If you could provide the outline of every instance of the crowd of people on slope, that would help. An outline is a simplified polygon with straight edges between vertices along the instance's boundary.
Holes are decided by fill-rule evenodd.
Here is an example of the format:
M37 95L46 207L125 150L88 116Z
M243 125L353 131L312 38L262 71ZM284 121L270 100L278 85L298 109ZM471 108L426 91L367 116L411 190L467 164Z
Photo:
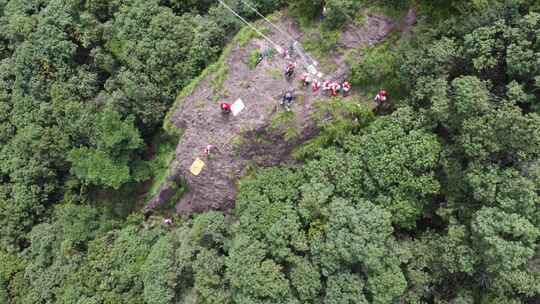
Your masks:
M352 86L348 81L344 80L343 82L326 80L321 83L317 78L306 72L301 75L299 79L303 86L307 87L311 85L312 91L315 93L322 89L323 94L330 94L333 98L343 93L343 97L348 96ZM285 78L290 81L294 74L296 66L296 62L289 62L285 67ZM387 97L387 92L382 88L375 97L374 101L378 107L386 101ZM282 101L282 105L289 109L293 96L291 91L287 91L284 95Z
M312 76L310 73L306 72L299 77L300 82L305 87L311 86L312 92L315 93L321 90L325 94L335 97L342 94L344 98L348 96L352 87L348 81L344 80L343 82L326 80L321 83L317 78ZM297 65L295 61L290 61L285 65L284 74L287 81L291 81L295 73ZM280 104L289 110L294 99L294 94L293 90L288 90L283 95ZM387 99L388 95L384 89L381 89L377 94L374 99L377 107L381 106ZM221 111L224 115L228 115L231 111L231 103L222 102L220 105ZM283 52L283 56L290 59L289 51L285 50Z
M342 82L326 80L321 83L317 78L312 76L312 74L305 72L299 78L299 80L304 87L311 87L313 93L317 93L320 89L325 94L334 97L341 95L344 97L348 96L352 87L348 81L344 80ZM295 98L294 91L291 89L285 92L282 97L280 103L286 110L290 111L293 101ZM287 81L291 81L294 75L297 66L295 62L290 61L286 64L284 74ZM388 96L387 92L382 88L373 99L377 107L381 106L387 100ZM222 115L229 115L231 112L232 105L226 102L222 102L219 104ZM208 144L204 150L204 156L209 157L215 152L219 151L215 145ZM287 51L285 51L286 57L289 58Z

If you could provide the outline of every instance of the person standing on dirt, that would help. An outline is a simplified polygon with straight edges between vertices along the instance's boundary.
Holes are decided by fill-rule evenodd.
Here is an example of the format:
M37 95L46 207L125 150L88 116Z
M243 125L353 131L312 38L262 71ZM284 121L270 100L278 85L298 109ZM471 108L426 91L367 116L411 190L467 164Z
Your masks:
M301 77L300 79L302 83L302 85L306 87L309 86L312 80L309 74L310 73L304 73Z
M290 62L286 65L285 72L285 76L287 80L290 80L292 77L294 73L296 67L296 63L292 62Z
M293 98L294 100L294 95L292 90L288 90L283 96L281 103L281 105L283 105L287 111L288 111L292 110L290 108L292 104Z
M344 81L341 86L342 87L343 97L347 97L349 93L351 88L351 84L347 81Z
M341 89L341 85L335 81L330 84L331 90L331 95L334 97L336 97L339 93Z
M221 105L220 106L222 113L223 114L227 115L230 114L231 110L231 105L232 104L223 102L219 104Z
M387 92L385 90L381 89L377 95L375 96L374 100L377 105L377 107L381 106L383 102L385 102L387 98Z
M205 155L208 157L210 157L213 152L218 151L218 148L216 146L209 144L208 144L204 151Z
M314 79L312 83L312 91L313 93L317 92L320 88L321 86L320 82L316 79Z
M254 66L257 66L263 61L264 57L263 53L259 53L258 57L257 58L256 65Z
M323 93L324 93L328 94L327 93L331 88L331 82L327 80L326 80L322 83L322 87Z

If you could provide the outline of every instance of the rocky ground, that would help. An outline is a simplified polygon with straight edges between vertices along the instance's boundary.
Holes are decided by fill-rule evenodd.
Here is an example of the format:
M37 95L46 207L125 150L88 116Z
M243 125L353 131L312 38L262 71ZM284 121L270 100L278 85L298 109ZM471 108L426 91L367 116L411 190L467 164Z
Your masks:
M250 166L273 166L290 160L290 155L293 148L316 135L317 130L311 119L311 115L314 111L314 101L326 98L321 92L314 93L308 88L302 88L297 80L289 82L283 77L283 70L287 60L278 55L265 59L254 68L249 68L248 61L253 51L269 49L270 45L263 39L253 39L245 46L236 43L226 61L228 69L223 85L216 85L215 75L209 75L199 83L190 96L186 97L171 118L175 126L184 131L176 149L176 156L171 165L170 175L158 193L148 205L155 206L170 200L178 183L183 181L187 186L188 190L176 204L177 213L187 214L209 210L218 210L227 211L234 207L236 191L236 183L240 177L244 176ZM343 80L349 70L345 60L345 51L374 45L382 41L394 30L408 31L416 19L412 9L402 22L397 23L383 16L377 15L368 15L363 27L348 26L341 36L340 45L340 52L328 55L338 69L322 78ZM242 99L247 107L236 117L222 115L218 103L223 101L233 103L238 97ZM285 14L276 22L279 27L286 30L292 37L300 37L300 43L303 35L296 23ZM285 131L270 127L279 115L288 115L288 121L297 131L293 139L287 138ZM288 89L294 89L297 97L290 114L282 114L283 109L279 104L281 96ZM277 31L270 31L267 35L274 41L283 46L289 45L288 37ZM189 170L193 162L197 157L203 160L206 165L198 176L191 174ZM210 144L218 148L208 158L204 153L204 149ZM296 58L300 64L300 58Z

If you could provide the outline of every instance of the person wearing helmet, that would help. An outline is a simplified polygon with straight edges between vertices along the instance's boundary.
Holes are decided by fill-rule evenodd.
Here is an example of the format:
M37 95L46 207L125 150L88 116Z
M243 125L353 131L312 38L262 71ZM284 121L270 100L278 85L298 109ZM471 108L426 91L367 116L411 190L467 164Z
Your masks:
M283 95L281 103L286 109L288 111L290 111L290 108L292 104L293 98L294 100L294 95L291 89Z
M342 86L343 95L344 97L348 96L349 93L351 88L351 84L347 81L345 81L343 82L341 88Z
M301 81L303 86L308 86L311 82L312 80L309 74L310 73L304 73L300 78Z
M231 104L223 102L224 103L220 103L220 107L222 112L222 114L229 114L231 111Z
M331 89L331 95L334 97L336 97L339 93L341 89L341 85L340 84L336 82L332 82L330 85Z
M314 79L312 83L312 91L313 93L317 92L320 88L321 86L320 82L316 79Z
M323 93L326 93L331 90L331 82L327 80L325 80L322 84L322 89Z
M374 101L378 104L376 105L381 105L382 103L386 101L387 97L387 92L385 90L381 89L377 95L375 96Z
M297 65L293 62L291 62L287 64L285 70L285 75L287 79L291 79L294 73L296 66Z

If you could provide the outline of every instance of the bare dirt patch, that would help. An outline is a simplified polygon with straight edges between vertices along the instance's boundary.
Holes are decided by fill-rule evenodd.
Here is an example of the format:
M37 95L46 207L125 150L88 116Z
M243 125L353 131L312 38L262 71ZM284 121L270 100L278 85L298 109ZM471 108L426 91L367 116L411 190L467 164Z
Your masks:
M297 81L287 82L282 75L286 60L278 55L264 60L253 69L249 67L248 60L252 52L257 50L262 51L270 47L266 41L259 39L254 39L245 46L234 45L225 63L228 69L224 82L216 81L213 75L206 76L170 118L175 126L184 130L183 135L176 149L176 156L171 165L171 173L157 195L152 200L147 207L151 208L174 199L174 189L181 180L187 185L188 191L176 204L177 212L183 214L213 210L227 211L233 208L236 194L236 184L239 178L245 175L250 165L265 166L272 166L289 161L292 149L316 135L318 130L311 119L311 114L315 111L314 101L325 97L318 93L312 93L310 88L302 88ZM341 51L373 45L383 40L398 25L389 19L381 16L368 16L365 25L359 28L347 27L341 38ZM276 116L283 111L279 104L282 93L290 88L294 87L297 97L292 109L292 120L282 126L275 126ZM222 115L219 106L219 101L234 102L238 97L242 99L247 107L236 117ZM340 68L332 75L327 75L324 79L342 79L349 71L344 59L344 52L329 55ZM301 34L296 23L290 18L283 16L278 20L278 26L288 30L291 36L300 38ZM206 165L199 176L195 176L188 171L196 157L203 159ZM271 32L267 35L282 46L288 46L290 42L278 32ZM205 157L204 150L209 143L219 149L209 157ZM293 131L293 136L289 136L288 131Z

